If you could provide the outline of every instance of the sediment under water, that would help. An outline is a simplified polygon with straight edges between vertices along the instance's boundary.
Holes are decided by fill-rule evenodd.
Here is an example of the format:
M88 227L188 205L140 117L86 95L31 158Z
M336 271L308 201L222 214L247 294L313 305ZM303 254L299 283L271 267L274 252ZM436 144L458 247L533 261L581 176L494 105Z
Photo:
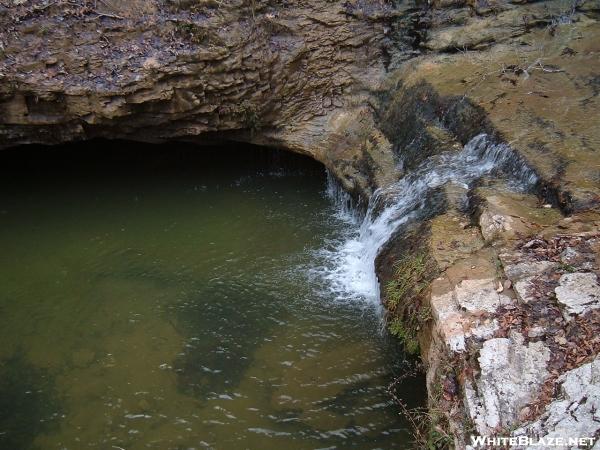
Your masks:
M408 448L411 432L385 390L394 377L405 375L410 364L396 342L382 333L380 312L371 299L349 294L333 282L328 252L336 251L359 230L325 194L326 182L323 167L296 156L273 163L273 153L253 148L188 149L106 142L56 148L31 147L4 151L0 170L0 449L103 449L284 449L337 448L376 449ZM426 397L422 378L408 376L399 389L409 406L423 405Z

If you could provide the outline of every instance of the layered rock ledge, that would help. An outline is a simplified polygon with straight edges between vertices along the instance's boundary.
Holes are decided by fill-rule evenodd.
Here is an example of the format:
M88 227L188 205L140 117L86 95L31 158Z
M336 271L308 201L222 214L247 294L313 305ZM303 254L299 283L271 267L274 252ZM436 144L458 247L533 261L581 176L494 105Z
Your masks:
M429 1L305 0L278 2L263 0L133 0L125 3L112 0L0 0L0 148L32 143L52 144L97 138L126 139L151 142L188 141L206 145L230 139L258 143L310 155L324 164L350 193L368 199L377 188L391 185L433 154L457 151L479 133L509 144L523 164L539 177L533 192L514 193L501 182L487 181L460 194L443 188L444 210L402 230L384 249L377 262L384 300L404 340L418 346L426 366L431 410L436 419L430 430L438 446L468 447L470 434L559 436L577 432L597 436L597 356L599 352L600 200L600 4L596 1L439 0ZM384 286L402 275L403 266L415 284L394 308Z

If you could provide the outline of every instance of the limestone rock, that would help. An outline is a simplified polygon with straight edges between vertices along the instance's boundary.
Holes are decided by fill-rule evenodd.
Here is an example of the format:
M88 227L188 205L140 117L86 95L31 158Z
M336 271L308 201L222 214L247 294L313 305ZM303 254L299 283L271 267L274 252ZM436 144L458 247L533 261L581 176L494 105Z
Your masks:
M486 210L480 217L480 225L483 237L487 241L493 240L500 234L513 231L512 223L515 221L512 217L498 214L494 214Z
M600 308L600 287L595 273L571 273L560 276L559 286L555 288L557 300L564 308L563 316L569 320L572 316L583 314L592 309Z
M439 332L448 347L455 352L462 352L466 350L466 339L471 336L481 339L490 338L497 328L497 324L494 320L484 317L488 314L495 312L499 306L511 303L510 298L497 292L494 278L464 280L452 288L447 280L442 279L433 282L430 302L434 319ZM439 290L446 292L438 294Z
M521 302L527 303L536 299L530 295L530 290L532 286L532 282L536 277L556 268L559 264L549 261L522 261L525 255L520 254L516 255L510 255L518 261L514 263L506 262L504 269L505 273L514 286L514 290Z
M353 6L322 0L303 2L237 1L216 3L143 0L93 2L94 8L76 2L16 1L13 8L0 8L0 148L31 143L53 144L96 138L125 139L149 142L184 140L206 145L228 139L275 146L309 155L327 165L338 178L349 172L354 192L368 197L374 185L385 183L394 172L395 162L388 142L369 121L372 110L368 105L369 95L385 74L388 42L384 30L392 10L381 1ZM351 118L347 127L338 118L346 114Z
M511 426L518 422L520 410L532 401L548 374L546 367L550 357L550 352L543 342L525 344L523 336L514 332L509 338L497 338L486 341L483 345L478 359L481 370L481 374L473 386L469 383L465 386L466 402L468 411L479 432L484 435L489 435L498 429Z
M538 438L562 438L566 440L578 437L585 438L594 437L600 429L600 356L593 361L564 374L558 379L559 393L558 398L549 404L540 418L514 431L512 436L528 436ZM579 448L576 446L567 445L557 448L566 449ZM515 446L515 450L529 449L530 447Z
M184 140L208 145L226 139L269 145L307 154L324 163L347 188L365 196L433 154L456 149L483 131L515 144L515 151L523 154L565 209L584 209L598 204L599 191L594 143L598 143L596 79L600 31L594 8L582 4L566 11L564 0L537 2L484 2L444 1L436 2L345 1L313 0L298 2L251 1L211 2L144 0L94 2L93 9L78 2L12 1L10 8L0 6L0 148L30 143L54 144L94 138L123 139L157 142ZM483 218L509 236L520 232L522 221L499 210ZM572 56L562 54L567 44ZM537 49L545 48L542 60Z
M580 257L579 253L571 247L568 247L561 253L560 258L562 263L567 264L571 264Z
M533 276L541 274L558 266L558 264L550 261L526 261L522 262L519 262L515 264L510 264L505 266L505 273L513 283L520 280L527 279Z
M486 312L491 313L495 312L499 306L512 303L510 298L497 292L496 284L494 279L489 279L479 280L475 279L473 280L463 280L455 289L456 300L459 306L470 313Z

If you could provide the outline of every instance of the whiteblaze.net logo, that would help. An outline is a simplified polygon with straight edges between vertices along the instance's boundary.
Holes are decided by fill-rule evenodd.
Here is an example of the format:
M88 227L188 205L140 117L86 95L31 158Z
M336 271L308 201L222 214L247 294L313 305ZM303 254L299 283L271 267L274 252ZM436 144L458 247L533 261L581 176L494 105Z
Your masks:
M576 446L580 448L591 448L597 439L593 437L550 437L536 438L525 436L499 437L471 436L471 445L475 448L504 447L507 446L522 446L543 448L547 448L569 446Z

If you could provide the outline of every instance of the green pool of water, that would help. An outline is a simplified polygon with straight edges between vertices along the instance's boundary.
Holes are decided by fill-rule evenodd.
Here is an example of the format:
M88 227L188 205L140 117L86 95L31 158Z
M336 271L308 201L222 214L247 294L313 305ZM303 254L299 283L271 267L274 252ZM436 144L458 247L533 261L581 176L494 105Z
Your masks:
M0 448L14 450L25 448L56 449L343 449L408 448L409 428L385 390L390 382L406 371L406 359L396 343L382 334L378 309L359 301L340 301L319 276L319 250L344 237L352 226L336 218L336 208L324 194L326 180L321 166L295 156L274 165L272 152L252 148L188 149L175 145L159 147L107 142L60 148L22 148L0 152L0 413ZM407 378L400 389L409 405L422 405L425 395L421 378Z

